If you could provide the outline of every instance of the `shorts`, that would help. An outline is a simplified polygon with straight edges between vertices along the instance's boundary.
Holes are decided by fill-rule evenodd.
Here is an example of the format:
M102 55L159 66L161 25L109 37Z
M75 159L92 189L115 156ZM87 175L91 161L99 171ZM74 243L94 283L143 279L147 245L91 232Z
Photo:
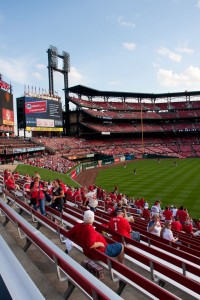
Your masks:
M122 244L118 242L112 244L108 244L105 251L105 254L111 257L115 257L119 255L121 253L122 249Z
M131 231L131 237L132 239L140 242L140 233L138 232L133 231L132 233Z

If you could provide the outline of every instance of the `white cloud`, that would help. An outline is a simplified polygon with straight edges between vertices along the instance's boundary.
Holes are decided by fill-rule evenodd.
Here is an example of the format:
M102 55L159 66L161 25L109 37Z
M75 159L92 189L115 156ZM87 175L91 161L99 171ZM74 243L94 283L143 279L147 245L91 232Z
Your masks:
M123 16L122 16L118 18L118 21L121 26L135 28L135 24L132 22L125 21Z
M79 72L78 71L75 67L71 67L70 69L70 73L69 74L70 78L77 81L81 81L83 77L81 73Z
M196 4L197 7L200 8L200 0L198 0Z
M32 76L38 80L43 80L43 76L38 72L32 72Z
M36 69L40 69L41 70L46 68L47 67L43 64L38 64L34 67L36 67Z
M29 72L30 66L34 63L32 62L34 61L27 57L21 57L16 59L8 58L0 58L1 71L7 78L16 83L23 84L24 84L29 81Z
M84 79L82 75L75 67L71 66L69 74L69 86L71 86L75 85L80 84L80 82L84 83ZM59 72L54 72L54 82L55 90L60 90L64 88L64 79L63 75Z
M185 87L193 89L199 89L200 87L200 68L195 67L193 66L189 66L188 68L181 73L180 74L176 73L175 73L171 70L163 69L159 69L157 74L157 78L159 82L162 86L174 88L177 87L183 88Z
M182 53L190 54L194 53L194 49L189 48L185 47L179 47L177 48L176 49L176 50Z
M124 48L128 50L134 50L136 48L136 44L134 43L130 43L124 42L123 45Z
M13 59L14 58L4 58L0 57L1 73L10 80L14 87L18 84L23 85L37 85L37 81L43 81L42 85L48 81L44 79L43 73L43 69L42 64L35 64L36 60L28 55L17 58ZM35 68L40 70L38 71L34 71Z
M192 66L190 66L186 69L185 73L190 79L192 84L193 81L193 83L198 84L199 88L200 86L200 68Z
M180 62L182 58L182 56L173 52L170 50L164 47L162 47L158 49L157 52L159 55L163 56L167 56L170 60L178 62Z

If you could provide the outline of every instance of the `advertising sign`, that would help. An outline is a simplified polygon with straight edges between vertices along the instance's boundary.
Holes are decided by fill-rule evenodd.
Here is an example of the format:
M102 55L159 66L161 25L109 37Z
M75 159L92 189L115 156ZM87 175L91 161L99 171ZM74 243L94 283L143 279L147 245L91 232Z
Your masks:
M13 103L13 95L9 93L6 91L0 89L0 125L14 125L14 120Z
M54 100L46 100L37 98L25 97L25 104L26 126L26 130L31 131L63 131L62 109L62 103L58 101Z

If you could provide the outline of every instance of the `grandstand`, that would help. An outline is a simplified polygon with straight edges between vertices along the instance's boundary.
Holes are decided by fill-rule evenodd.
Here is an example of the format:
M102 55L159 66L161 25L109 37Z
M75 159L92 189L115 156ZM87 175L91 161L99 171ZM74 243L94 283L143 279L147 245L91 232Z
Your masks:
M0 159L2 164L11 163L17 161L66 174L72 168L81 162L88 162L88 168L103 165L102 160L108 158L114 162L121 162L127 159L155 157L162 158L170 157L183 158L200 156L200 91L156 94L101 91L79 85L68 88L69 53L58 54L57 48L51 46L48 50L49 92L25 91L24 96L17 99L17 122L14 122L12 87L3 81L0 75ZM95 226L98 231L106 233L108 243L118 238L125 246L126 265L121 264L102 253L99 265L103 267L106 281L102 282L81 266L81 262L86 259L80 246L74 241L74 248L71 255L65 255L64 238L67 230L77 222L82 222L82 217L86 208L72 196L67 196L63 211L59 212L46 205L47 218L30 207L24 179L19 177L17 182L21 191L8 192L2 175L0 178L0 232L8 243L10 234L16 243L15 247L23 251L18 262L10 252L5 260L13 260L13 272L17 281L16 270L20 269L21 292L31 293L35 294L35 298L58 299L110 299L190 299L200 299L200 264L199 237L175 232L182 244L178 246L153 236L146 231L147 224L146 220L142 220L135 209L128 208L129 212L135 219L132 229L141 232L141 243L133 241L108 230L106 226L110 217L105 210L105 203L101 200L95 216ZM59 71L64 75L65 111L63 111L61 98L54 93L53 71ZM26 269L27 273L22 270L20 264L25 256L28 262L24 265L36 265L39 271L35 277L30 274L35 285L26 274L35 269ZM19 292L15 294L17 283L4 280L13 299L18 296L23 298ZM1 276L8 277L8 264L1 264ZM8 253L6 243L0 235L1 251L1 260L3 261L2 249ZM70 173L71 178L75 178L82 169L82 164ZM63 59L63 69L58 69L57 58ZM16 123L18 127L18 136L14 136ZM70 103L76 106L76 110L70 110ZM19 137L19 130L23 130L24 137ZM26 138L26 132L31 132L31 138ZM160 280L166 283L164 289L160 284ZM28 283L28 291L23 288ZM14 245L9 243L10 249Z

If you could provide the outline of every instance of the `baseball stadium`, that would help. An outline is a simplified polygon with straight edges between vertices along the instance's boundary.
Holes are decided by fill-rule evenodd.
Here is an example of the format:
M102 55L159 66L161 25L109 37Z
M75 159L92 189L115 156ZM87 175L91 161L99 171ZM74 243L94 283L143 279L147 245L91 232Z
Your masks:
M61 55L55 46L50 46L47 51L48 59L48 92L26 87L23 96L13 99L12 86L4 81L3 75L0 76L0 210L0 254L1 258L0 299L142 299L200 299L200 195L199 191L200 171L200 91L183 91L171 93L157 93L103 91L82 85L69 86L70 54L64 51ZM72 234L74 228L85 224L87 210L94 214L93 226L107 245L121 244L123 254L123 261L97 247L89 249L93 256L86 255L85 246L89 233L84 240ZM182 230L174 229L169 230L174 238L170 240L155 234L149 230L155 206L159 216L161 232L167 223L180 222ZM122 206L122 213L132 233L138 233L139 240L123 234L118 230L109 227L112 218L120 218L113 214L120 202ZM64 106L59 95L55 93L54 72L62 73L64 80ZM37 198L33 191L35 179L39 180L39 194L42 199ZM186 216L183 222L179 216L180 209ZM60 197L63 202L57 205L55 200ZM62 69L58 64L58 59L63 61ZM144 209L148 211L149 216L143 216ZM171 216L168 221L166 211L170 211ZM16 99L16 115L13 104ZM56 194L58 182L60 194Z

